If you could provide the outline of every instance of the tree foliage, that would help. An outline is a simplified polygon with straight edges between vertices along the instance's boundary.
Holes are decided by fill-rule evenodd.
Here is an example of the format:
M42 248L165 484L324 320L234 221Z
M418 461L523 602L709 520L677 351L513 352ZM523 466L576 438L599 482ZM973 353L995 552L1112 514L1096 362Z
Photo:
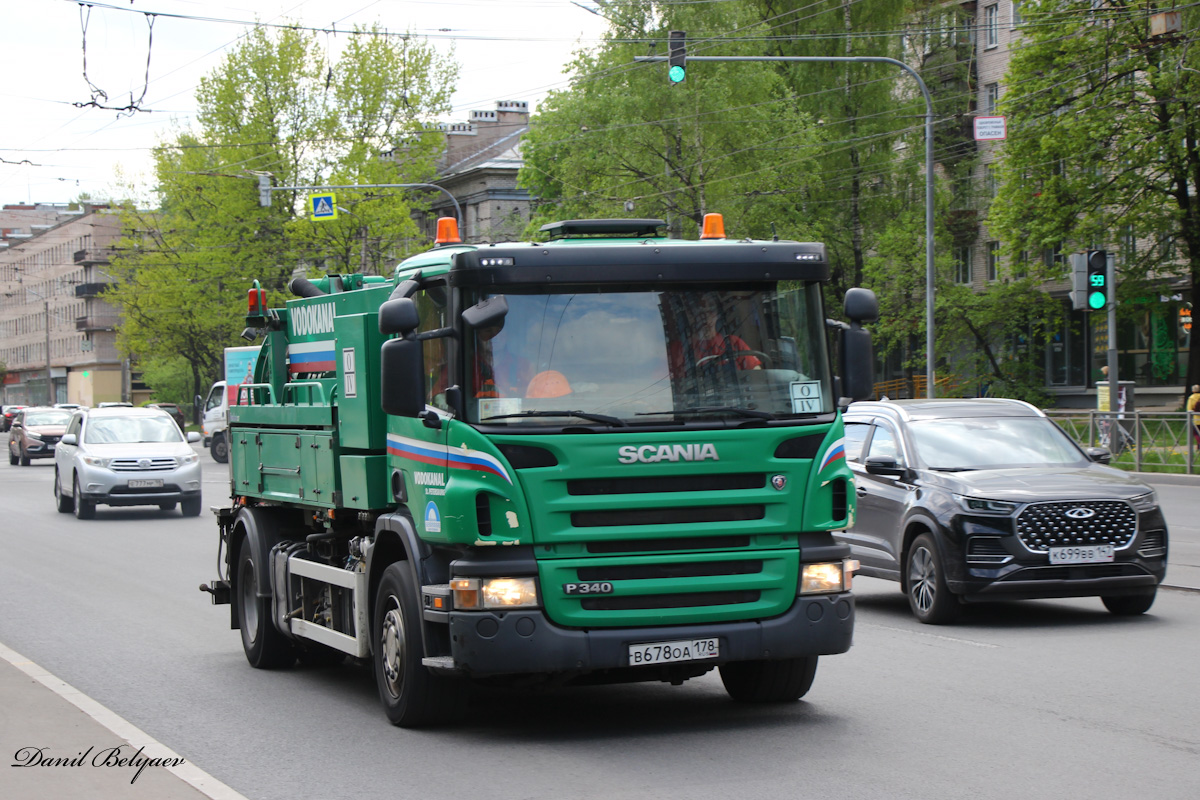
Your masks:
M223 347L239 344L248 288L256 278L277 300L295 269L381 272L419 236L410 214L414 192L394 189L338 191L337 205L345 211L336 221L313 223L306 217L306 190L273 192L270 207L260 206L258 175L267 174L275 186L421 183L430 180L441 140L429 123L447 110L458 68L420 40L359 30L336 58L322 50L315 35L287 28L274 33L254 27L198 87L196 124L154 150L157 209L147 212L128 205L124 213L126 235L112 269L119 281L107 296L122 309L118 343L129 354L160 364L181 357L190 367L194 393L201 393L221 369ZM393 159L379 158L385 150L397 154Z
M1143 313L1143 304L1133 301L1159 297L1162 278L1178 275L1194 289L1200 273L1200 139L1200 51L1192 48L1190 38L1200 24L1200 9L1159 0L1084 4L1061 0L1032 0L1021 4L1023 44L1014 50L1000 109L1011 120L1000 168L1001 188L988 217L989 228L1004 241L1011 255L1059 248L1064 252L1100 246L1118 252L1118 284L1123 313ZM1150 27L1154 13L1179 9L1183 30L1173 35L1152 37ZM1200 349L1191 348L1186 385L1200 382ZM1050 280L1065 278L1063 265L1042 270L1040 277ZM1174 350L1158 325L1149 335ZM1158 371L1173 370L1170 364L1157 364Z

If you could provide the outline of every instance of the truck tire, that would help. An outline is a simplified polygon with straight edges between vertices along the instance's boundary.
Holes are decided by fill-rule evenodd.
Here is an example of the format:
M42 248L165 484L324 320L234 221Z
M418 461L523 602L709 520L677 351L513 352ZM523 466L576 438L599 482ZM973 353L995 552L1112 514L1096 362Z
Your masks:
M732 662L721 665L719 669L721 678L727 692L733 700L743 703L775 703L796 701L805 695L812 686L818 662L818 656L809 656L782 660L763 660Z
M248 662L254 667L260 669L271 669L291 666L295 660L295 655L290 643L275 627L272 621L270 598L258 597L253 549L247 536L240 545L237 563L238 595L238 617L243 645Z
M216 433L212 438L210 451L214 460L220 463L228 463L228 446L226 437L224 433Z
M96 507L95 502L84 499L81 492L77 476L73 481L73 496L74 514L77 519L84 520L94 519Z
M56 502L56 506L59 513L72 513L74 510L74 499L66 497L62 491L60 474L56 468L55 476L54 491Z
M413 728L458 721L465 713L469 687L464 682L434 674L421 664L424 651L420 604L420 596L406 562L398 562L386 567L377 590L373 619L374 671L379 694L389 721L400 727Z

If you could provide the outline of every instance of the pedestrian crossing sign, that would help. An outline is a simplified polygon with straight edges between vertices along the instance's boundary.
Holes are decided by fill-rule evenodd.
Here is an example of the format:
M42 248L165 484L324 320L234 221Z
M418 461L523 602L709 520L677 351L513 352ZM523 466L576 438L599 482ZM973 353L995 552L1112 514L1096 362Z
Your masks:
M317 194L309 195L310 209L310 219L313 221L332 220L337 219L337 211L336 198L335 194L328 193L326 194Z

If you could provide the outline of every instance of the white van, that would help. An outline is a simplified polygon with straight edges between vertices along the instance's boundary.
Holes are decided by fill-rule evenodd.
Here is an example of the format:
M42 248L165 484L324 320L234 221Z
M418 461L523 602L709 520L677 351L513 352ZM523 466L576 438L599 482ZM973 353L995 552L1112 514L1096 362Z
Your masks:
M213 458L220 463L226 463L228 459L228 445L226 435L228 407L228 401L225 380L214 383L204 403L201 425L204 445L210 447Z

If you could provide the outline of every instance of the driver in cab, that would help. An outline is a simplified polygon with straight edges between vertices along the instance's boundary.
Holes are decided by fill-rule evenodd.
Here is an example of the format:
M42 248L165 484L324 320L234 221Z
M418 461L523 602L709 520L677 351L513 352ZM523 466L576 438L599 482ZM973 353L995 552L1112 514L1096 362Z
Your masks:
M714 296L705 296L700 303L693 331L689 338L691 351L691 362L697 369L733 362L738 370L762 370L762 361L753 354L753 350L739 335L722 332L728 327L723 325L719 301ZM682 375L688 366L683 349L678 342L672 342L670 349L671 374Z

